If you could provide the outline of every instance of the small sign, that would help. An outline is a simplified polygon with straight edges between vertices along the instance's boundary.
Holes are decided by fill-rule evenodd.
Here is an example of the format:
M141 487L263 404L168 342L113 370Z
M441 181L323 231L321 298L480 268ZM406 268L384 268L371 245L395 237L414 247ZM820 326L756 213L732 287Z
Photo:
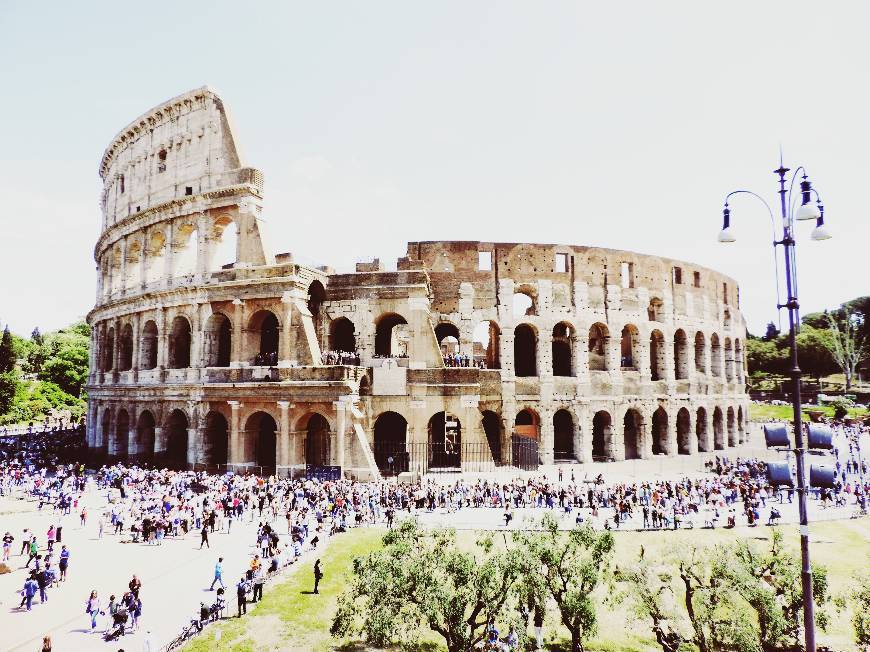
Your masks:
M316 479L322 481L337 481L341 479L341 466L328 466L306 465L305 477L309 479Z

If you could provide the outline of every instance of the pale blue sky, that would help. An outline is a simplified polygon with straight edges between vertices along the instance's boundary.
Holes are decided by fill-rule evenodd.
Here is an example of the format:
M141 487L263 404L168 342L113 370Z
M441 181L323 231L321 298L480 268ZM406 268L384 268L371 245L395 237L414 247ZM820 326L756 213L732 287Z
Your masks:
M100 225L98 162L107 143L127 122L165 99L207 83L217 89L230 107L245 162L265 172L265 213L275 251L293 251L298 260L349 269L355 260L377 256L393 265L408 240L449 239L555 242L624 248L702 263L735 276L742 285L742 308L755 332L775 316L768 218L763 207L744 199L733 207L738 242L728 247L715 243L725 192L744 185L776 200L773 171L781 142L789 165L806 164L823 197L834 240L813 244L803 223L799 247L800 291L805 310L816 310L870 291L866 274L870 132L868 90L870 6L862 2L669 3L483 2L250 3L206 2L6 2L0 3L0 129L0 211L0 320L21 334L60 327L90 310L95 294L93 247Z

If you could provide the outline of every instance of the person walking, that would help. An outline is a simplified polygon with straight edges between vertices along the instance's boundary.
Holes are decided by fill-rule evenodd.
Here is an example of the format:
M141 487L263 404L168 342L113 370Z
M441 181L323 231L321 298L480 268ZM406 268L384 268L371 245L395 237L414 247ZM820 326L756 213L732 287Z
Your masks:
M96 629L97 622L96 624L97 617L100 613L101 604L96 590L92 590L86 605L86 614L90 616L91 622L91 630Z
M314 575L314 587L313 594L319 594L319 584L323 577L323 572L320 565L322 560L317 559L314 565L313 573Z
M62 548L59 559L60 581L65 581L66 579L69 560L70 555L69 551L66 546L67 545L62 545Z
M252 602L257 602L258 599L262 600L263 587L265 580L265 574L262 566L258 566L254 573L253 580L253 595Z
M26 604L26 611L31 611L32 607L32 602L34 597L38 591L39 587L35 579L31 575L24 583L22 593L23 598L19 608L23 608Z
M223 558L219 557L218 561L215 566L214 571L214 577L209 590L213 592L215 583L219 583L222 588L226 588L223 582L222 577L222 566Z
M142 583L135 573L131 580L128 584L128 588L134 597L138 598Z
M248 584L246 578L243 576L237 584L237 595L238 615L239 619L242 615L247 613L247 596Z
M41 652L51 652L52 648L52 641L50 636L44 636L43 638Z
M200 551L205 544L209 549L210 547L208 537L208 525L204 523L201 532L201 538Z

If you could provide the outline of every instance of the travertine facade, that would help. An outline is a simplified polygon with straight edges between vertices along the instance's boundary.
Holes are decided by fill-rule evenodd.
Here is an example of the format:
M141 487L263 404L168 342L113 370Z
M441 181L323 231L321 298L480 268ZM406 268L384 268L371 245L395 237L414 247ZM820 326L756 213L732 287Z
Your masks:
M101 161L103 229L95 250L99 278L96 305L89 317L93 332L87 440L96 457L149 459L180 465L257 465L297 474L306 465L336 465L358 477L376 476L381 469L440 467L482 468L512 461L512 441L538 441L541 461L641 458L721 449L743 441L748 417L744 378L744 326L734 280L697 265L622 251L576 246L474 242L413 242L394 271L384 271L377 259L346 275L296 264L290 254L271 254L261 234L262 174L242 163L224 104L210 89L201 88L170 100L139 117L116 136ZM357 352L359 364L338 364L326 351ZM456 352L465 366L445 366L444 354Z

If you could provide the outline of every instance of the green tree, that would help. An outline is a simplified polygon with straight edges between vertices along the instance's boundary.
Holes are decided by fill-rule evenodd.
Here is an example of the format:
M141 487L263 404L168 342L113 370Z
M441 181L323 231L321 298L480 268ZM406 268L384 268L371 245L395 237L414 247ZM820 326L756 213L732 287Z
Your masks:
M802 371L818 380L822 377L837 371L837 366L830 352L831 345L830 340L830 334L827 329L820 329L804 324L796 337L798 352L799 364Z
M7 324L3 332L2 339L0 342L0 373L4 373L12 371L16 364L17 358L14 349L12 335Z
M854 631L856 644L860 650L870 650L870 573L865 572L856 576L854 582L850 586L847 598L852 606L852 624Z
M746 348L748 368L750 373L761 372L768 374L781 374L785 372L788 364L787 351L779 347L776 340L753 339L746 340Z
M38 374L39 379L55 383L64 391L75 397L79 396L87 378L88 370L88 350L89 338L78 330L70 329L61 331L48 337L45 346L47 350L46 359Z
M682 633L677 625L679 618L674 607L673 568L668 565L653 565L642 557L633 566L617 569L615 576L618 581L627 587L628 594L633 603L635 616L641 619L650 618L652 631L663 652L678 652L684 642L689 642L690 638ZM698 648L703 652L707 652L706 646Z
M831 355L836 364L844 373L846 391L850 390L858 364L868 356L868 342L864 334L865 324L862 316L857 313L847 313L839 317L828 312L828 323L830 338L826 341Z
M572 652L583 652L584 641L597 631L597 599L594 592L608 572L614 546L613 536L609 531L597 532L590 526L577 527L567 532L560 531L557 520L548 514L541 520L542 531L514 533L514 542L517 549L523 551L525 562L524 574L538 573L551 598L555 601L563 624L570 631Z
M12 406L17 393L19 383L16 371L13 370L0 373L0 417L8 413Z
M470 652L485 638L487 623L502 619L507 604L515 599L515 589L521 570L519 550L495 552L490 533L478 539L477 551L459 550L454 530L423 531L415 519L406 519L384 536L384 548L354 560L351 588L340 596L330 631L336 637L361 634L369 644L379 647L414 639L421 623L442 637L449 652Z

